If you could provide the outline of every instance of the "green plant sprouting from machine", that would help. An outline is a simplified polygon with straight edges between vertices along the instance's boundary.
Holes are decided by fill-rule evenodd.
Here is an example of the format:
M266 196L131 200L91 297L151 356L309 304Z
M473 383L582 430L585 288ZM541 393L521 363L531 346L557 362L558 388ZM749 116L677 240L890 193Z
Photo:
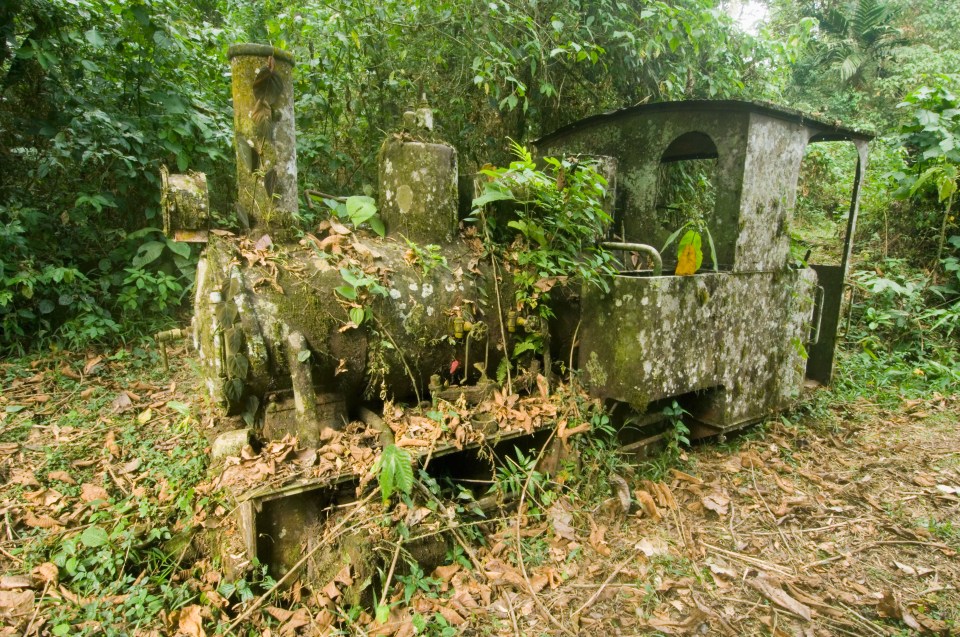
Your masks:
M610 254L594 244L603 236L612 219L602 206L608 183L591 162L572 157L560 159L552 157L542 158L546 171L538 169L530 152L520 144L511 141L511 150L517 159L506 167L482 169L479 173L487 178L480 196L473 200L473 220L484 219L490 227L491 235L502 235L507 231L499 225L503 220L482 213L486 205L499 201L511 202L511 210L505 227L518 232L518 239L512 243L505 256L517 266L513 277L516 288L516 305L518 310L536 310L544 319L553 315L545 303L552 287L570 276L601 287L606 287L605 278L614 274Z
M703 259L703 251L702 247L703 237L706 237L714 272L718 272L718 261L714 241L709 229L703 219L691 219L686 222L670 235L664 244L661 252L665 253L672 243L680 237L677 247L677 265L675 275L693 275L701 268Z

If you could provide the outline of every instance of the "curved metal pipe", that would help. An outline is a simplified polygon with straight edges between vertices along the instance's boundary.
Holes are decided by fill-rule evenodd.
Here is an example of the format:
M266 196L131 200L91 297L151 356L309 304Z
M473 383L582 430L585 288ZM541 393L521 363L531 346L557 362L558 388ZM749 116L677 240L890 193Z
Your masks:
M611 250L620 250L632 252L643 252L649 255L654 261L653 276L660 276L662 273L662 259L658 250L654 247L646 244L626 242L602 242L601 246L606 249Z

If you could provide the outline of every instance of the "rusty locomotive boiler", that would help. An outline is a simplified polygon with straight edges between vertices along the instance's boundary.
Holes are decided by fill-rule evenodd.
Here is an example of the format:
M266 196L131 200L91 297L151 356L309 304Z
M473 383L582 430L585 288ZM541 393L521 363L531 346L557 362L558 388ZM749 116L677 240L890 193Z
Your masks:
M596 238L619 257L622 267L605 288L585 286L554 307L559 319L547 324L514 313L509 278L462 236L460 190L473 181L460 178L456 149L430 136L432 113L426 105L405 115L405 134L390 135L379 152L378 212L386 228L385 238L341 228L336 220L327 222L327 236L294 232L298 200L291 56L271 47L245 44L231 47L238 184L237 212L250 228L241 238L209 227L203 176L164 175L165 228L175 239L207 242L198 267L192 335L210 396L251 425L236 440L276 441L292 434L302 447L320 447L355 417L378 426L389 443L393 436L376 412L386 400L412 404L440 398L478 402L495 388L494 372L523 330L539 330L560 350L553 360L572 360L590 394L654 419L673 400L689 413L700 434L723 433L788 407L808 378L827 384L832 376L835 339L869 135L772 106L736 101L700 101L643 105L579 121L533 143L539 156L599 156L609 182L610 236ZM858 156L841 263L811 266L790 257L789 232L803 152L810 142L852 141ZM271 562L280 573L297 562L309 527L331 497L323 491L359 476L302 478L285 484L250 488L239 496L243 553ZM669 201L670 171L680 180L707 176L695 216L712 246L713 261L691 276L673 276L673 252L656 250L688 220L683 206ZM540 371L550 377L550 357Z

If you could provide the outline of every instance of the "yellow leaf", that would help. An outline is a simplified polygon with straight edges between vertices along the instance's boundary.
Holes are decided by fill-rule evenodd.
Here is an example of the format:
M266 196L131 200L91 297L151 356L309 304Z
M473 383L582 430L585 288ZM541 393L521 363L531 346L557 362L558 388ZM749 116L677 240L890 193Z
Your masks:
M137 419L140 424L145 424L151 419L152 415L152 411L149 407L148 409L138 415Z
M689 276L694 274L697 269L696 264L697 258L695 246L691 243L683 247L679 255L678 261L675 272L676 276Z

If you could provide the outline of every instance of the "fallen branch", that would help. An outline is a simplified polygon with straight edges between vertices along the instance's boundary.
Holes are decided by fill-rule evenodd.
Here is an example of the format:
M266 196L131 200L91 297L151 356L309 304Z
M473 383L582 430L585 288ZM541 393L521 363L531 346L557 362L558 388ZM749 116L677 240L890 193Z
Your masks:
M875 547L886 545L913 545L926 546L948 550L953 550L951 547L945 544L912 540L887 540L870 542L855 548L848 552L801 566L803 570L819 566L850 557Z
M701 542L703 546L715 551L719 552L754 566L758 566L773 570L785 575L792 577L796 576L796 573L791 572L776 564L759 559L712 545L706 542Z
M582 605L572 613L572 617L576 618L585 610L590 607L615 577L631 562L635 559L636 555L631 555L628 559L624 561L615 568L605 580L594 594Z

